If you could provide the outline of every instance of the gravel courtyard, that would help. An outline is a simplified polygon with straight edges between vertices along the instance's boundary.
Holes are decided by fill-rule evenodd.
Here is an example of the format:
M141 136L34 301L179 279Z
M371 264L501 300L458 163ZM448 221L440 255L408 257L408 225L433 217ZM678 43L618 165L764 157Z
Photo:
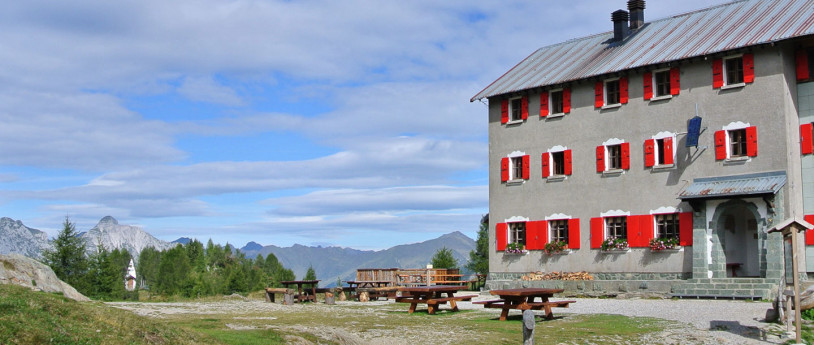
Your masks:
M762 322L767 309L771 307L770 303L733 300L690 300L577 298L575 303L568 308L555 308L555 316L567 317L571 314L615 314L636 317L649 317L674 321L680 325L646 336L642 343L663 344L783 344L787 339L780 338L786 327L782 325ZM375 314L382 309L406 309L407 304L397 304L393 301L349 302L339 302L334 306L316 304L288 306L238 298L226 299L222 301L170 303L113 302L107 304L114 307L133 311L137 314L155 318L171 317L184 314L241 314L264 313L269 321L279 318L285 318L287 313L307 308L328 317L340 317L347 312L343 306L365 306L365 313ZM403 332L404 339L397 335L384 333L371 339L369 334L358 334L352 329L336 330L319 330L334 333L320 336L345 344L409 344L417 341ZM458 302L458 308L476 310L480 313L494 313L496 318L500 311L495 309L487 309L469 302ZM241 326L241 317L235 317L234 330L252 326ZM493 299L486 293L481 293L474 301ZM477 292L462 292L459 294L477 294ZM541 321L537 325L543 325L547 321ZM447 343L456 343L453 338ZM441 306L442 311L449 306ZM519 311L512 311L515 316Z

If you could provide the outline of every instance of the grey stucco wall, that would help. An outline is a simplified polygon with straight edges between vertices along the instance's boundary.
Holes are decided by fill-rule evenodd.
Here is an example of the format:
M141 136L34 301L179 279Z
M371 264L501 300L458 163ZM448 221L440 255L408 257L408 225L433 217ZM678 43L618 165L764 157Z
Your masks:
M645 70L625 71L629 81L629 103L615 109L599 110L594 108L594 80L572 83L572 112L563 117L548 119L539 117L539 90L529 91L529 118L521 124L500 124L500 96L489 100L490 214L490 272L558 271L692 273L693 259L700 263L706 259L706 254L693 255L695 250L706 250L706 244L686 247L680 252L653 253L647 248L634 248L623 254L605 254L590 248L590 219L610 210L628 211L633 215L646 214L661 207L675 207L684 212L692 211L689 205L677 199L677 194L695 178L772 171L787 171L795 159L790 153L791 131L800 131L796 124L795 83L789 83L794 77L792 47L779 46L753 50L756 81L743 87L723 90L712 88L712 59L694 59L680 63L681 93L667 100L643 101L642 77ZM516 216L540 221L556 212L580 219L580 248L567 255L549 256L538 250L524 255L506 255L496 250L495 224ZM675 167L656 170L644 167L643 141L662 131L686 133L686 121L695 115L696 104L706 130L700 135L698 148L684 148L686 135L677 134ZM715 160L713 133L729 123L739 121L758 127L758 156L744 162L730 163ZM611 138L618 138L630 143L631 168L618 176L604 176L595 170L595 147ZM557 144L573 151L573 174L563 181L552 182L542 179L540 171L540 155ZM500 181L500 159L517 150L530 155L530 179L521 184L508 185ZM797 207L791 197L784 199L786 212ZM785 190L791 184L800 185L799 176L790 175ZM694 231L699 235L706 229L699 228ZM693 218L704 218L703 214L696 213Z

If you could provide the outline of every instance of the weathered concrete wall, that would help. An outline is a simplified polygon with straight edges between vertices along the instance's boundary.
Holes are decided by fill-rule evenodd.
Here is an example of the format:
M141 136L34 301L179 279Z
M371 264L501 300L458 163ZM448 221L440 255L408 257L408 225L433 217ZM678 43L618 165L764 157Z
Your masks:
M790 155L791 132L800 130L787 119L796 112L791 94L796 84L787 81L795 76L789 66L793 53L791 46L754 49L755 82L738 88L712 89L712 59L695 59L679 63L681 93L669 99L656 101L643 101L642 81L644 70L627 71L630 102L616 109L598 110L594 108L594 80L572 83L572 112L562 117L548 119L539 117L539 89L529 92L529 118L520 124L500 124L500 98L490 99L489 113L490 157L490 271L494 273L544 271L636 272L703 274L693 271L693 264L708 265L706 253L693 254L698 250L707 251L707 243L697 243L678 252L653 253L647 248L634 248L623 254L605 254L590 248L590 219L610 210L622 210L634 215L647 214L661 207L674 207L684 212L692 211L689 205L676 198L677 194L695 178L773 171L787 171L794 159ZM532 251L525 255L507 255L496 250L495 224L513 217L541 220L553 214L563 214L580 219L580 248L567 255L549 256L540 251ZM706 130L700 135L698 148L685 148L686 135L677 134L676 163L672 168L654 170L644 166L643 142L660 132L684 133L687 128L686 121L696 115L696 104ZM715 161L713 133L731 123L740 121L758 127L758 156L739 162ZM606 176L595 171L595 147L611 138L618 138L630 143L631 168L620 175ZM540 177L541 154L557 144L573 151L573 174L562 181L552 182ZM520 184L508 184L500 182L500 159L517 150L530 155L530 179ZM792 198L785 198L779 208L785 212L794 208ZM706 224L695 224L694 235L704 235ZM799 183L794 175L783 189L788 194L789 183ZM695 213L693 218L700 221L709 215ZM784 220L788 213L782 213L776 216Z

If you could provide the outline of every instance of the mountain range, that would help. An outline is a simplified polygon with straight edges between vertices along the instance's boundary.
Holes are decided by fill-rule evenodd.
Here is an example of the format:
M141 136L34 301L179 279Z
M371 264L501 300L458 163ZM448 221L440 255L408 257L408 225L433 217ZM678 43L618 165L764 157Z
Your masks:
M379 251L369 251L338 247L312 247L296 244L290 247L264 246L252 241L239 250L249 258L255 258L258 254L264 257L273 252L283 266L292 270L298 278L302 278L309 267L313 267L322 286L334 286L337 279L346 280L354 280L356 268L423 268L430 262L433 255L440 249L445 247L450 249L461 267L467 263L469 252L475 248L475 241L460 232L456 231L428 241L402 245ZM147 247L153 247L159 250L166 250L178 244L188 243L191 239L186 236L172 242L161 241L139 227L119 224L115 218L106 215L91 229L77 235L85 241L87 252L92 254L100 244L109 250L118 249L126 249L137 261L140 251ZM3 217L0 221L0 254L19 254L41 260L43 251L53 247L45 232L25 226L21 221Z
M271 253L275 255L282 265L287 268L292 269L298 278L303 278L309 266L313 267L318 279L322 280L321 286L335 286L337 279L344 280L354 280L357 268L423 268L430 263L432 256L440 249L445 247L451 250L461 269L468 262L469 252L475 248L475 241L461 232L456 231L431 240L417 243L401 245L378 251L367 251L338 247L309 247L296 244L292 247L262 246L254 242L250 242L239 250L245 254L247 258L255 258L258 254L264 257Z

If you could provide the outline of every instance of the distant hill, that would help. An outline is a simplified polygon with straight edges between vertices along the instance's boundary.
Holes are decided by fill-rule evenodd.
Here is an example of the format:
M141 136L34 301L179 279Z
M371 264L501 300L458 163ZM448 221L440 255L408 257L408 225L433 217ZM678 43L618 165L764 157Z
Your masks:
M475 241L462 233L456 231L431 240L418 243L401 245L384 250L376 251L365 251L347 248L335 247L309 247L296 244L291 247L284 248L271 245L262 247L255 243L251 242L239 250L245 254L247 258L254 258L259 254L264 257L271 253L275 255L284 267L292 269L298 278L302 278L310 265L313 267L322 286L334 286L338 277L342 280L354 280L357 268L422 268L429 264L432 257L438 249L445 247L451 249L461 268L466 264L469 257L469 252L475 248Z
M21 221L12 219L7 217L2 217L0 220L0 254L18 254L37 259L41 259L43 251L49 249L53 248L45 232L25 226Z
M186 237L182 237L170 242L172 243L176 243L180 244L185 245L191 242L193 240L190 238Z

